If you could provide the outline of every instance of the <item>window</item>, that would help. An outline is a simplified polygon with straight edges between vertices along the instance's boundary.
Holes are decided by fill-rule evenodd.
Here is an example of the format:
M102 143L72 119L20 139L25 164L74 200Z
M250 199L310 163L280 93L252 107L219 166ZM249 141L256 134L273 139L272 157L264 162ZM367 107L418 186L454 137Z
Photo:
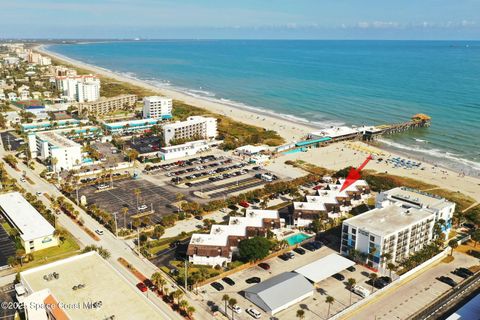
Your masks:
M355 228L352 228L352 234L356 234L356 230L357 231Z
M370 241L375 242L375 236L370 235Z

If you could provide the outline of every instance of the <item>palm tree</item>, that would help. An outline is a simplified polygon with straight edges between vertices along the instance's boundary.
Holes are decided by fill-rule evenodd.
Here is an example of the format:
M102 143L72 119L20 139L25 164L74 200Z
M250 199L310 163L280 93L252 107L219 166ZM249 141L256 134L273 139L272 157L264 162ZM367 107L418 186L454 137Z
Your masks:
M179 304L179 309L183 310L185 311L189 305L187 300L181 300L180 302L179 300L178 306Z
M353 289L356 284L356 279L353 278L349 278L347 281L347 286L350 292L350 304L351 306L352 295Z
M163 277L161 273L157 272L156 272L152 274L151 279L152 281L156 286L161 288L162 293L163 295L163 288L166 284L166 280Z
M392 271L395 271L397 267L394 263L390 262L388 263L387 264L387 268L389 271L389 276L391 279Z
M227 305L230 298L227 294L224 294L222 297L222 301L224 301L225 305L225 314L227 314Z
M453 254L453 250L458 247L458 241L455 239L453 239L449 241L448 244L451 248L450 256L454 255Z
M121 210L124 216L124 229L126 229L126 216L128 212L129 208L127 207L122 207L122 209Z
M232 311L232 320L234 320L234 314L233 305L234 307L237 303L237 300L234 298L230 298L228 302L228 305L231 307Z
M336 300L331 296L327 296L325 301L328 305L327 319L329 317L330 313L330 308L333 303Z
M379 276L375 273L371 273L369 276L369 278L371 279L372 293L374 290L374 285L378 277Z
M392 259L392 255L391 254L387 252L387 253L382 254L381 256L382 260L382 264L386 264L384 263L387 262Z
M305 318L305 311L301 309L299 309L298 311L297 309L296 316L296 317L300 319L301 320Z
M183 295L183 291L179 289L177 289L174 293L174 297L177 298L177 304L179 304L180 300Z
M196 311L194 307L192 306L188 306L187 310L186 311L187 314L190 319L195 311Z
M141 192L142 191L138 188L135 188L133 191L136 197L136 199L137 209L139 206L139 199Z

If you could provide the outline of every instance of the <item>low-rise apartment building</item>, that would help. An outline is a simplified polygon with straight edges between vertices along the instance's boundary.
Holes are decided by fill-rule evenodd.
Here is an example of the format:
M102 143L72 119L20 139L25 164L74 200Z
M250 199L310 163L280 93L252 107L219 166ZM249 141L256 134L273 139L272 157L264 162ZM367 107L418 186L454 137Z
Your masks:
M212 117L192 116L188 117L186 121L182 121L166 124L163 127L163 133L166 146L169 145L172 140L186 140L198 138L197 140L206 139L214 139L218 135L217 128L217 119Z
M136 119L134 120L130 120L114 122L109 123L105 122L103 124L104 129L111 134L123 134L137 132L144 132L149 130L155 125L159 124L159 119Z
M191 263L195 264L215 266L218 265L222 266L232 261L232 257L240 241L252 237L259 236L266 237L268 230L274 231L282 226L283 222L279 216L278 211L274 210L255 210L249 209L246 213L244 217L230 217L229 225L212 225L211 230L209 234L193 234L187 250L187 254Z
M137 100L137 96L132 94L127 94L114 97L108 98L103 97L95 101L78 104L78 110L79 114L84 115L102 115L110 113L115 111L120 110L126 107L130 107L134 106Z
M82 163L82 156L81 145L75 142L70 140L58 132L52 131L44 131L42 132L33 132L28 134L29 149L32 157L37 158L45 162L51 163L53 171L58 172L65 170L70 170Z
M163 160L168 160L190 156L197 154L197 153L206 151L210 149L214 146L218 146L222 141L216 140L211 141L203 140L199 140L195 141L192 141L177 145L173 146L161 147L158 153L159 157Z
M343 191L340 190L345 180L340 178L337 183L331 183L326 185L324 189L317 190L317 195L313 196L306 196L305 202L294 202L291 208L293 217L293 224L298 227L305 227L311 224L314 219L340 218L343 214L348 212L354 207L359 205L371 196L370 189L365 180L358 180L353 184L349 186Z
M18 192L10 192L12 193L0 194L0 212L8 223L18 231L22 246L23 246L26 254L58 245L58 240L54 235L55 228Z
M164 119L172 119L172 115L173 99L169 98L157 96L144 97L143 101L144 105L143 106L143 118Z

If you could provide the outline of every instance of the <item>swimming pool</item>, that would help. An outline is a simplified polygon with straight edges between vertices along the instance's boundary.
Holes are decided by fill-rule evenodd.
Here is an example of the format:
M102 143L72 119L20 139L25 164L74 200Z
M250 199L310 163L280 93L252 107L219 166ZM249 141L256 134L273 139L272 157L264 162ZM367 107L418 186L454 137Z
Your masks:
M285 239L290 246L292 246L302 242L307 239L311 237L312 236L303 233L299 233L294 235L293 235L286 238Z

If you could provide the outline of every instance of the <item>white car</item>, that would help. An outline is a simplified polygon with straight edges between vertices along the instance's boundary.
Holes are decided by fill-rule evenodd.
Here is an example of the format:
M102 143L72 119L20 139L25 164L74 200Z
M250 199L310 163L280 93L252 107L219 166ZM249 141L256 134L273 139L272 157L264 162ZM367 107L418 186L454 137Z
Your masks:
M353 289L353 292L359 295L363 298L365 298L367 297L371 294L370 290L367 289L359 285L355 285Z
M253 318L258 319L261 317L261 313L255 309L253 308L250 308L246 309L246 312L253 317Z
M232 309L235 313L239 314L243 311L242 310L238 305L232 305L234 306L229 306L231 310Z
M37 197L38 196L42 195L42 192L38 191L36 193Z
M149 207L146 205L141 205L136 208L140 211L143 210L145 210Z
M103 235L104 233L104 231L99 229L96 229L95 232L96 233L99 235Z

